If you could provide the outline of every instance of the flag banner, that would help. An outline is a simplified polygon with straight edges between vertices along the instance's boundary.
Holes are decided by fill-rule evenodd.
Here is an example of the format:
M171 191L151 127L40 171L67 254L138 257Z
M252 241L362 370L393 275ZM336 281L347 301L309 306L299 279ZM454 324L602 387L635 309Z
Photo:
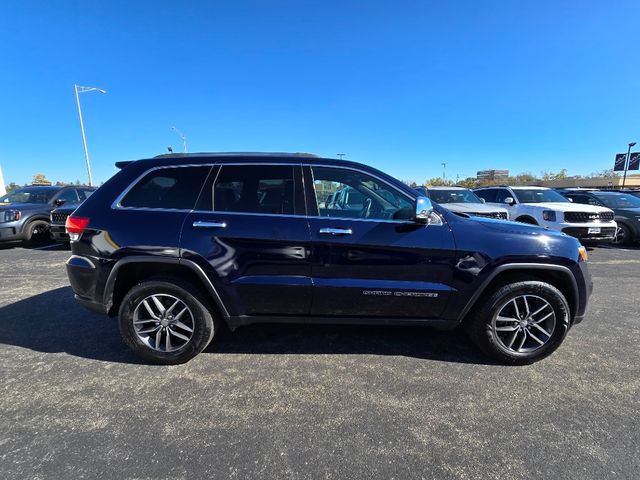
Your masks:
M629 161L628 170L639 170L640 168L640 152L635 152L630 154Z
M625 171L626 155L625 153L619 153L621 154L616 154L615 159L614 167L614 171Z

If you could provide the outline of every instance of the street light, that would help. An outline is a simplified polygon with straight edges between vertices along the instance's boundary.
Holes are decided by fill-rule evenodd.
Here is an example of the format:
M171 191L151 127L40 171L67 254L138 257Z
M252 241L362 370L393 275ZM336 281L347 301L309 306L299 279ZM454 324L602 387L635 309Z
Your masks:
M625 186L626 181L626 177L629 160L630 156L630 152L631 148L635 146L637 142L630 142L628 145L628 150L627 155L625 161L625 165L624 172L623 181L621 189L623 190Z
M75 94L77 105L82 137L83 144L85 156L88 178L88 182L89 186L92 186L92 177L91 173L89 157L84 129L83 120L80 102L79 97L79 93L83 93L87 92L96 91L103 94L107 94L106 90L101 89L96 87L92 87L80 86L74 83Z
M442 162L444 163L441 163L441 164L443 168L443 180L446 180L446 163Z
M187 153L186 135L185 135L181 132L174 126L171 126L171 130L173 130L181 139L183 143L183 153Z
M342 153L337 153L336 155L338 156L341 161L346 154Z

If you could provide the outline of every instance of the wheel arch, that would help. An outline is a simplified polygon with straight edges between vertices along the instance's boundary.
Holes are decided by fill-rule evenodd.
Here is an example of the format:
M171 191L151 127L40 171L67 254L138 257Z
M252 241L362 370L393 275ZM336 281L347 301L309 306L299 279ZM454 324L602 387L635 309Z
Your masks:
M224 320L228 323L229 314L216 289L202 269L195 263L189 260L169 257L159 258L151 258L147 256L137 257L121 258L111 270L105 284L103 296L103 303L109 316L115 316L126 293L135 285L145 279L160 275L167 276L175 276L190 281L196 286L201 288L211 299L218 312Z
M578 310L579 294L577 282L570 269L566 266L551 264L506 264L498 267L486 278L474 293L461 312L457 320L461 323L465 321L470 311L477 303L485 292L490 292L501 286L518 281L528 280L543 281L556 287L565 297L569 305L572 319Z

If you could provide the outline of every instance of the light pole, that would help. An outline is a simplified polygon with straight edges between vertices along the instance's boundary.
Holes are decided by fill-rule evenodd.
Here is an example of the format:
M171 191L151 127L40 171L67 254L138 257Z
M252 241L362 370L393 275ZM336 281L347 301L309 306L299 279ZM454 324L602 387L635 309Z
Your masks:
M88 182L89 186L92 186L92 177L91 173L89 156L88 152L81 108L79 97L79 93L94 91L98 91L100 93L106 94L106 90L101 89L96 87L92 87L80 86L74 83L75 94L77 105L82 137L83 144L85 156L88 178Z
M630 155L630 151L632 147L636 145L636 142L630 142L628 145L628 150L627 155L625 161L625 165L624 172L623 181L621 189L623 190L625 186L626 181L626 177L627 171Z
M342 153L337 153L336 155L338 156L341 161L346 154Z
M441 164L443 168L443 180L446 180L446 163L442 162L444 163L441 163Z
M187 149L186 136L174 126L172 126L171 129L172 130L180 137L183 143L183 153L187 153Z

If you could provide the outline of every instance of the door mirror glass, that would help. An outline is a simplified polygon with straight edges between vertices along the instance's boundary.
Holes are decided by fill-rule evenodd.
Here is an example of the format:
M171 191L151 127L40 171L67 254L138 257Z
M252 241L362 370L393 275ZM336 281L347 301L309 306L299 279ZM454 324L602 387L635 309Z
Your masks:
M479 197L481 203L484 203L482 204L486 203L486 200L484 198Z
M514 197L506 197L503 202L506 204L511 205L513 205L515 202L513 198Z
M427 224L429 223L431 216L433 212L433 207L431 202L429 198L423 196L419 196L416 201L416 204L414 220L416 223Z

